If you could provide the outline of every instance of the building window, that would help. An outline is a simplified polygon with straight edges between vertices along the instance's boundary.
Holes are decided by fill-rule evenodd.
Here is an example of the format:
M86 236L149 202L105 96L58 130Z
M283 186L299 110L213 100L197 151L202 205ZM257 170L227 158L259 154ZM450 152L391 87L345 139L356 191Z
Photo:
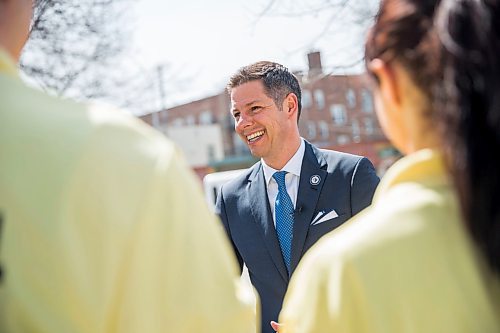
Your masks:
M209 110L202 112L199 117L199 120L200 124L204 125L208 125L213 123L213 116L210 110Z
M185 122L186 120L186 125L189 126L195 125L195 116L193 115L189 115L188 117L187 115Z
M337 138L337 144L339 145L343 145L348 144L350 140L349 136L344 134L345 135L338 135Z
M217 120L219 124L220 124L226 129L233 129L235 125L234 117L229 113L222 113L224 114L220 114L217 116L218 120Z
M356 120L356 119L352 121L352 129L353 141L357 143L358 143L361 141L360 132L360 128L358 120Z
M312 104L312 100L311 93L309 90L303 90L302 92L302 96L301 100L303 108L310 108Z
M309 121L307 124L307 128L308 138L310 139L314 139L316 136L316 125L314 121Z
M363 89L361 93L362 99L362 111L365 113L373 113L373 101L372 94L367 89Z
M212 162L215 161L215 146L213 144L209 144L207 147L207 153L208 161Z
M356 106L356 97L355 93L353 89L349 88L346 93L346 98L347 106L350 108L355 108Z
M318 109L323 109L325 106L325 97L323 91L320 89L316 89L314 92L314 96L316 103Z
M365 130L367 135L372 135L374 132L374 122L372 118L365 118L364 120Z
M235 154L238 155L244 155L248 154L248 148L246 144L240 137L238 134L233 132L233 141L235 149Z
M177 118L172 121L172 125L175 127L180 127L184 125L184 123L183 118Z
M319 124L320 133L321 137L323 140L327 140L329 137L329 127L326 121L320 121Z
M166 123L168 119L168 115L167 110L164 110L159 112L160 117L158 118L160 118L160 122L162 123Z
M347 120L347 116L345 106L342 104L335 104L330 107L330 111L332 119L336 125L342 125L346 124Z

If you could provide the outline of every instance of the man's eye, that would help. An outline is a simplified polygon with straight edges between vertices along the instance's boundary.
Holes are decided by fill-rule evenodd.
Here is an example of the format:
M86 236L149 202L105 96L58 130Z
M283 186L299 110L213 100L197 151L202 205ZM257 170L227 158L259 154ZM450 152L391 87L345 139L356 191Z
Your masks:
M256 112L257 112L262 108L259 106L252 106L250 110L255 113Z
M240 113L238 112L234 113L233 112L233 117L236 119L238 119L240 115Z

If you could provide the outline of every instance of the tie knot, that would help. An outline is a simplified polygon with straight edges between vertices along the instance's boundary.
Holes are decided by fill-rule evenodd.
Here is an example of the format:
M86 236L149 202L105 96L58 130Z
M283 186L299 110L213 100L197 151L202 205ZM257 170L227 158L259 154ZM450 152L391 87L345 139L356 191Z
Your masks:
M285 186L285 177L287 173L286 171L278 171L273 174L273 177L276 181L278 185L278 187L282 187Z

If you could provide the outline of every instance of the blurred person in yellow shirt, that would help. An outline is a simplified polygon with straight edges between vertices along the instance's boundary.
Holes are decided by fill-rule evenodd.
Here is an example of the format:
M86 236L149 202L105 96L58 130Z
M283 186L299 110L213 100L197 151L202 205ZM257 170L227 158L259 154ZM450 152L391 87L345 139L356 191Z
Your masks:
M397 148L406 155L388 171L378 187L372 206L340 228L325 236L304 258L292 279L280 317L280 332L394 333L415 332L485 333L500 332L500 176L500 2L495 0L382 0L380 10L366 43L366 64L376 83L375 94L377 112L384 131Z
M234 326L239 327L239 332L255 332L255 322L251 291L240 285L235 260L221 228L204 203L200 186L171 143L153 130L133 117L114 110L83 105L57 99L25 86L18 77L16 65L27 37L33 9L32 0L0 0L0 292L0 333L32 332L148 332L234 332Z

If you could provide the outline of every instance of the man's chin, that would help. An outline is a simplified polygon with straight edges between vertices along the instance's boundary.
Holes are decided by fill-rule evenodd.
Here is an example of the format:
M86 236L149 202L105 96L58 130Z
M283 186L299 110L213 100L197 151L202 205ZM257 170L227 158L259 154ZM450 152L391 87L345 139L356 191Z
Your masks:
M261 158L263 157L261 152L260 151L256 149L252 149L249 147L250 152L253 156L257 158Z

